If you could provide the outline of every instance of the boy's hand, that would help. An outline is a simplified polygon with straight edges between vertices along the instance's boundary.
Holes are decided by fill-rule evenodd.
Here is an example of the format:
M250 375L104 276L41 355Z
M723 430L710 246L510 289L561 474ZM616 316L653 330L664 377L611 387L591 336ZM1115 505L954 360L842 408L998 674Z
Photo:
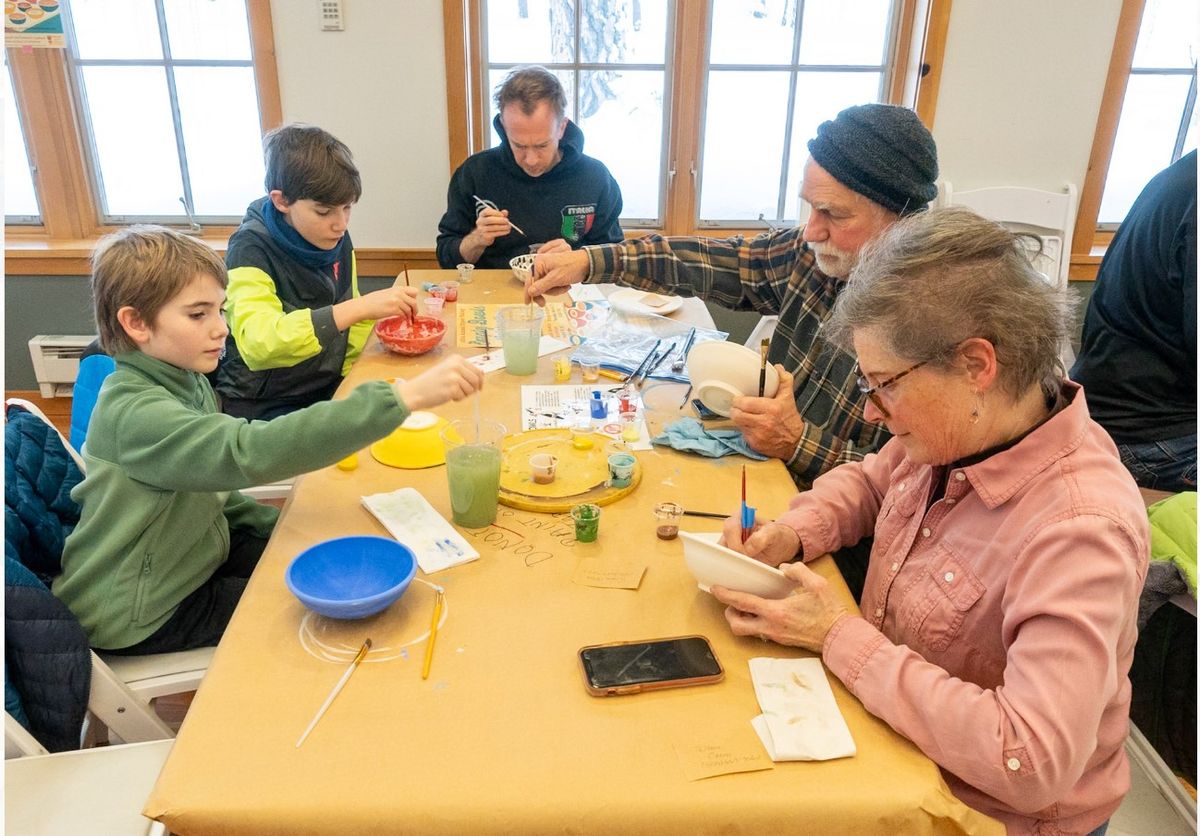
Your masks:
M417 313L419 292L416 288L400 285L376 291L335 304L332 308L335 324L340 331L345 331L353 325L366 320L375 320L397 315L411 316Z
M396 391L410 411L436 406L451 400L462 400L482 388L485 376L482 371L469 363L461 356L456 354L448 357L429 369L410 380L397 380Z

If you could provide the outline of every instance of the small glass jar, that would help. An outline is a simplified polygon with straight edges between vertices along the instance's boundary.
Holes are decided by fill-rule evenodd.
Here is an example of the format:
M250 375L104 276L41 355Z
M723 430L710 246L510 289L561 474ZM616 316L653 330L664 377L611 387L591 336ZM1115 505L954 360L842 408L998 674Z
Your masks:
M580 364L583 383L597 383L600 379L600 365L596 363L581 361Z
M564 383L569 381L571 377L571 359L565 355L554 359L554 380L559 383Z
M601 508L595 504L585 503L573 507L570 512L575 526L575 537L577 542L584 543L593 542L597 539Z
M458 281L462 284L468 284L472 282L475 265L470 263L461 263L456 266L459 278Z
M641 435L639 414L635 411L620 412L621 437L624 442L635 442L639 440Z

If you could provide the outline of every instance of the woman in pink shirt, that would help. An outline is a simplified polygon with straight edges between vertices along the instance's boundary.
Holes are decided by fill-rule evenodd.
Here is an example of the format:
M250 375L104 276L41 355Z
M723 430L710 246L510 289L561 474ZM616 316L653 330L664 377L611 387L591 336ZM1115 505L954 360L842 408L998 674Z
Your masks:
M776 601L714 587L733 631L820 652L825 664L863 704L940 764L951 788L964 802L1003 821L1011 833L1100 834L1130 786L1125 751L1138 597L1148 561L1148 525L1141 497L1105 431L1090 419L1082 389L1064 378L1057 352L1071 321L1072 300L1033 269L1015 235L965 209L947 208L903 219L864 252L827 325L828 337L858 354L867 419L885 424L893 437L877 455L833 469L797 498L779 519L759 524L743 546L735 519L726 523L726 543L783 570L797 585L795 595ZM825 554L875 536L860 617L847 612L820 577L795 560Z

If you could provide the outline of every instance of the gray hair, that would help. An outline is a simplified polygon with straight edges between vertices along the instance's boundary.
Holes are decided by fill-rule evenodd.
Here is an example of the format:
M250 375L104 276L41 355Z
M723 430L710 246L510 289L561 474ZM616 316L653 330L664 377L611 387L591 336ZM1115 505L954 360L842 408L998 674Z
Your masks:
M898 221L863 249L858 263L840 295L823 330L830 341L851 352L854 331L876 329L890 352L903 359L948 368L953 364L957 345L975 336L987 339L995 348L999 368L998 385L1016 398L1038 384L1063 377L1059 349L1074 321L1073 295L1069 290L1054 286L1031 265L1025 235L1017 234L962 207L949 207L926 211Z
M542 100L549 103L560 121L564 118L567 106L566 94L558 77L546 68L538 65L529 65L515 68L509 73L494 93L494 101L497 113L502 113L508 104L517 104L526 116L531 115Z

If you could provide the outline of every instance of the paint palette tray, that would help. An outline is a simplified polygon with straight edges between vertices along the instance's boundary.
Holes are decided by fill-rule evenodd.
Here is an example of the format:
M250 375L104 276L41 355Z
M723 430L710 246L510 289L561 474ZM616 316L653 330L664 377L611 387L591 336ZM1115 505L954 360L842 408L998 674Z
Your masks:
M623 446L600 432L588 433L583 440L573 437L572 430L565 428L547 428L508 435L501 442L502 455L499 500L502 504L519 509L540 512L567 512L572 506L585 502L604 506L632 492L642 480L642 465L636 462L631 484L618 488L609 486L608 455L627 451ZM533 480L530 457L543 453L558 457L555 481L541 485Z

